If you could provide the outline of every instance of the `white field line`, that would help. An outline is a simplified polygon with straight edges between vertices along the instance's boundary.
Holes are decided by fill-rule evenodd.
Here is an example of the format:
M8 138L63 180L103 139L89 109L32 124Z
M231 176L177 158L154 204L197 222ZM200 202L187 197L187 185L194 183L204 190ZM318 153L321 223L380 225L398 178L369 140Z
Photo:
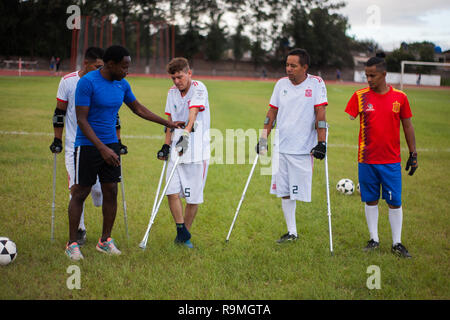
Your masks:
M42 136L49 136L49 137L54 135L53 133L39 132L12 131L0 131L0 135L19 135ZM121 135L121 138L130 139L158 140L163 140L165 136L163 135ZM356 149L358 148L357 144L352 145L346 144L329 144L328 146L332 148L345 148ZM441 150L437 149L423 148L418 148L417 151L420 152L450 152L450 148L441 149ZM407 151L407 148L402 148L402 151Z

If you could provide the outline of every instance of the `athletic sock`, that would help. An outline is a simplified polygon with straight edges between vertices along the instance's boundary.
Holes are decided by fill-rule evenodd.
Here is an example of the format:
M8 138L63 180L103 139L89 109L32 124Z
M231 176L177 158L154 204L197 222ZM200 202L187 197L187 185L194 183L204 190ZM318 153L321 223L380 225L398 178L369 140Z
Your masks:
M290 235L291 234L297 236L296 218L295 214L296 206L296 200L286 199L282 199L282 208L286 222L288 231Z
M180 241L184 242L190 239L191 238L191 234L190 233L185 226L185 224L183 223L176 223L177 233L177 239Z
M392 234L393 244L394 245L398 243L401 243L402 221L403 216L402 211L402 207L395 209L393 209L389 208L389 219L391 227Z
M365 204L365 214L369 232L370 234L370 238L377 242L379 242L378 231L378 215L379 217L378 209L378 205L372 206Z

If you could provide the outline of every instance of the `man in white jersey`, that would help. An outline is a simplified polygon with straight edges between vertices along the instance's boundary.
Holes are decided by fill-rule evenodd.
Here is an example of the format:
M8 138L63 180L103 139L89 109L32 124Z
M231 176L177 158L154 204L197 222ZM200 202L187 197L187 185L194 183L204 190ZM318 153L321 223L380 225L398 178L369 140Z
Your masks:
M77 120L75 110L75 91L79 79L89 72L101 68L104 64L102 58L104 53L103 49L96 47L91 47L86 50L85 54L83 67L81 70L70 73L61 78L57 93L57 105L53 116L54 136L54 140L49 149L54 153L59 153L63 150L62 143L62 137L64 126L66 127L65 142L65 164L68 175L68 186L70 191L74 181L75 174L74 161L74 145L77 128ZM98 178L96 183L91 190L91 194L94 206L99 207L102 205L102 193L100 184ZM83 209L78 230L78 241L79 245L83 245L86 240L86 228L84 222L84 209ZM128 153L126 146L121 144L121 140L118 141L121 146L121 154ZM118 137L120 137L120 121L118 117L118 122L116 126Z
M210 112L207 88L203 83L192 79L192 74L188 62L185 58L173 58L167 66L167 71L175 85L168 92L165 112L170 121L185 121L184 129L166 130L165 143L157 155L159 160L166 160L170 157L166 172L171 172L176 158L180 156L180 160L166 193L172 215L176 224L177 232L176 243L192 248L190 229L197 212L199 204L203 203L203 194L210 157L210 138L209 134L210 124ZM184 196L186 203L185 212L183 216L183 208L181 200Z
M298 240L295 214L296 206L296 201L311 202L311 193L313 162L313 158L324 159L326 151L326 119L327 93L324 81L319 77L308 74L307 70L310 63L309 53L302 49L293 49L288 54L286 62L286 69L287 77L280 79L276 84L270 101L269 108L264 124L264 129L256 149L259 154L265 154L267 150L267 139L276 121L278 138L273 146L273 159L272 164L279 163L278 167L273 165L271 188L270 193L282 199L282 208L286 222L288 231L276 242L280 243ZM278 156L278 162L274 158Z

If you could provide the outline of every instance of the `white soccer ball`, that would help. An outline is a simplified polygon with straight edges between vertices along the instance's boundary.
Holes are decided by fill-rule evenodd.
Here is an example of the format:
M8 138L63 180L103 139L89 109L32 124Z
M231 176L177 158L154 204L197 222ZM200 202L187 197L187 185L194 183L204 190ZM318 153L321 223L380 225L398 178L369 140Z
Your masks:
M346 195L350 195L353 194L354 190L354 184L352 180L345 178L344 178L340 180L339 181L336 186L336 189L340 192Z
M14 261L17 256L17 250L16 245L13 241L6 237L0 237L0 265L7 265L10 263Z

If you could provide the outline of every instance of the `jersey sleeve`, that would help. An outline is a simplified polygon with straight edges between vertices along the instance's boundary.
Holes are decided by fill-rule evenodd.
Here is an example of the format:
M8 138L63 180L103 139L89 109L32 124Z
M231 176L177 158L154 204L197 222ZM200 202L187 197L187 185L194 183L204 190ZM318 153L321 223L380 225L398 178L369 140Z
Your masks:
M173 105L171 96L170 91L170 89L167 95L166 103L165 112L166 115L171 116L172 114L172 110L171 106Z
M359 109L358 100L356 92L352 95L352 96L347 105L345 109L345 112L351 116L355 118L357 117L359 113Z
M412 116L412 112L410 106L409 101L406 95L405 94L403 104L401 105L400 114L400 118L403 119L411 118Z
M328 105L327 94L327 90L324 82L321 78L317 85L317 93L315 96L315 100L314 107L326 106Z
M124 97L124 102L127 104L132 102L136 100L136 98L133 93L131 89L131 87L129 83L124 79L125 88Z
M91 104L91 99L93 92L93 86L91 82L87 79L83 77L78 81L75 93L75 106L90 106Z
M58 101L64 102L68 102L68 94L67 90L66 83L64 80L64 78L61 78L58 88L57 95L56 97Z
M269 103L269 107L276 109L278 109L280 106L280 101L279 96L280 98L280 92L279 94L280 88L279 81L278 81L275 86Z
M189 105L189 109L194 108L199 108L199 111L204 111L207 104L208 95L206 87L204 85L200 85L197 81L197 83L193 83L194 87L195 90Z

